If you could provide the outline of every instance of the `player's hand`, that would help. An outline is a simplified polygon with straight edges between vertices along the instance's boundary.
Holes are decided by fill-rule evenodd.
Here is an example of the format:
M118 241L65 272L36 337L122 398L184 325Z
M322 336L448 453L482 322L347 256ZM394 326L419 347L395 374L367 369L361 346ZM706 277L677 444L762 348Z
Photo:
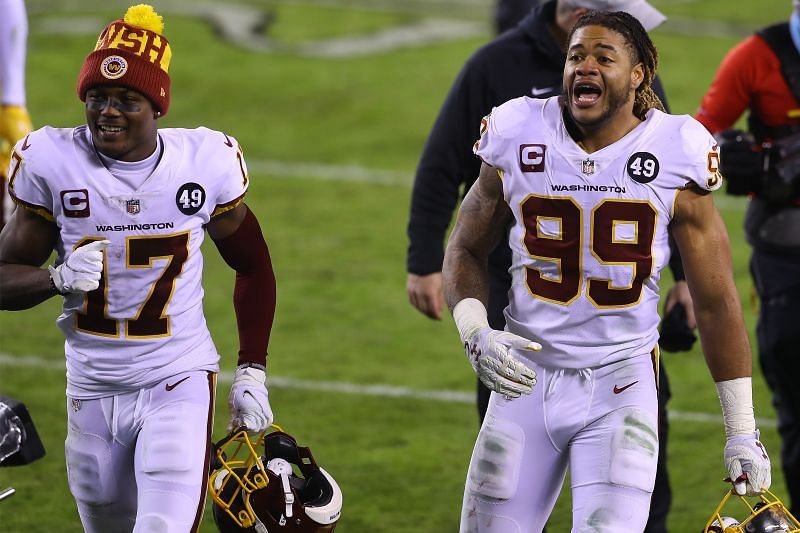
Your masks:
M680 304L685 308L686 316L686 325L689 329L693 330L697 328L697 324L694 312L693 301L689 291L687 282L683 279L675 282L674 286L668 292L665 300L664 311L664 315L669 314L674 306Z
M266 372L258 368L246 366L240 366L236 370L228 401L230 414L230 419L227 429L229 433L241 427L246 427L248 432L254 433L264 431L272 424L274 417L269 402L266 386Z
M5 175L9 165L11 150L15 144L32 130L32 125L29 114L24 106L0 105L0 174Z
M95 241L75 249L65 262L56 267L48 266L54 285L59 293L84 293L92 291L98 288L100 279L103 269L103 251L111 242L107 240Z
M759 430L752 434L731 436L727 439L724 453L725 463L735 490L737 494L752 496L760 493L769 488L771 484L771 464L764 445L759 441Z
M407 290L409 301L415 308L425 315L432 319L441 320L444 301L442 278L442 272L435 272L425 275L417 275L410 272L407 277Z
M511 333L485 327L476 330L465 342L465 350L468 358L479 378L487 388L505 396L510 399L531 393L537 381L535 371L511 354L510 350L521 350L540 351L542 345Z

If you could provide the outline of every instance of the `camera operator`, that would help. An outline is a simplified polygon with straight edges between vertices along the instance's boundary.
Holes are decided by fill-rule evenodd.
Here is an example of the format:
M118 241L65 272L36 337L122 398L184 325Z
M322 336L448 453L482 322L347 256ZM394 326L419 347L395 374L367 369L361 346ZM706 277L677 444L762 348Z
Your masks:
M794 0L790 20L763 29L743 41L730 51L723 60L695 118L718 138L720 145L721 170L728 183L728 194L751 196L744 223L746 237L752 248L751 272L760 301L757 337L761 368L772 393L778 417L778 429L782 439L781 462L791 502L790 510L795 515L800 512L800 388L796 385L800 372L800 217L800 0ZM749 109L748 132L728 129Z

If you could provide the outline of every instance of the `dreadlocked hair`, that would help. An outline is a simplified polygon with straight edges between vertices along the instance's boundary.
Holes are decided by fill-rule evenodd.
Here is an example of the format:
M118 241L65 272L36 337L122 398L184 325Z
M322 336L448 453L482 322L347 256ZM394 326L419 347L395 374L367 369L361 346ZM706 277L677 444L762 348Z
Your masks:
M634 64L642 63L644 72L644 79L635 92L633 110L634 115L641 120L645 120L645 115L649 109L655 108L661 111L665 111L663 104L651 87L656 75L658 64L658 53L646 30L636 18L625 12L619 11L613 12L589 11L580 18L570 32L567 42L571 41L573 35L578 29L587 26L601 26L620 34L624 37L629 48L633 55Z

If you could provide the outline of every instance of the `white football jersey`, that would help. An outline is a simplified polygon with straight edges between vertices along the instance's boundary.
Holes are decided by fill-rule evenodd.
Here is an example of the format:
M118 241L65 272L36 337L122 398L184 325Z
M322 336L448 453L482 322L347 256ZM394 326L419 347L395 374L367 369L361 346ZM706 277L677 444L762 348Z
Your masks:
M17 203L44 216L58 225L57 264L62 263L76 247L94 240L108 239L111 243L104 252L104 270L98 289L87 294L67 294L58 324L66 336L67 392L70 397L94 398L155 383L181 372L193 370L217 371L219 358L204 319L201 245L205 236L204 226L214 216L240 204L248 187L247 171L239 145L233 138L212 129L162 129L158 131L164 151L151 175L135 190L109 173L95 151L87 126L71 129L41 128L16 144L9 189Z
M651 351L657 342L659 273L670 258L667 227L673 215L673 206L677 193L691 182L708 191L721 187L717 144L705 128L689 116L674 116L650 109L645 121L617 142L589 155L572 138L565 128L558 96L545 100L522 97L496 107L483 123L481 138L475 146L475 153L501 172L504 196L516 219L507 237L512 252L510 302L505 312L508 330L543 344L542 351L529 356L540 364L568 368L590 368Z

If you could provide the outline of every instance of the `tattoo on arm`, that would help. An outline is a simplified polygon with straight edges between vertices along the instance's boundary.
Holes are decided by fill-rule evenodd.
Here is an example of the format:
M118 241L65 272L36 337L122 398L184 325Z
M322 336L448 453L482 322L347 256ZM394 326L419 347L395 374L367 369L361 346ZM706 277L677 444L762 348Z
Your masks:
M457 219L446 249L443 270L445 296L450 310L461 300L468 297L478 298L486 303L488 296L488 256L506 233L513 216L503 197L502 182L497 169L483 163L479 177L464 199L458 212Z

